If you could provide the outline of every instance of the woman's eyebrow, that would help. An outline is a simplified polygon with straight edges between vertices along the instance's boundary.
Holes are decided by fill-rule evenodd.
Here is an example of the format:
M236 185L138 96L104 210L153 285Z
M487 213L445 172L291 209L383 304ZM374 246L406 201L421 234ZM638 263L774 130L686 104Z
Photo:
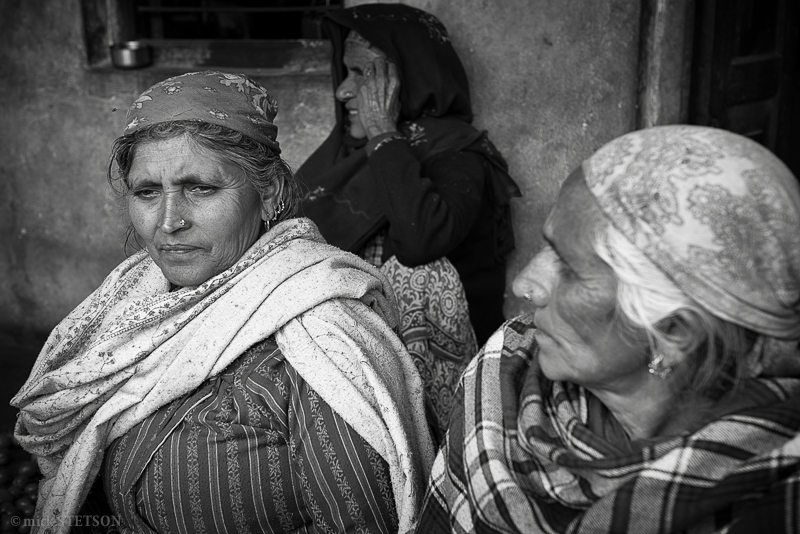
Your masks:
M198 183L211 184L218 184L222 181L215 177L201 177L195 174L186 174L188 175L181 176L172 181L171 184L178 185L194 184ZM139 187L143 186L152 187L159 187L163 185L162 181L147 177L142 177L144 178L131 180L131 185Z
M130 184L131 186L140 187L144 186L145 187L149 187L160 186L161 182L148 177L141 178L137 178L129 178Z
M551 248L561 261L568 265L571 265L569 261L565 257L559 250L553 241L543 232L542 237L546 244Z

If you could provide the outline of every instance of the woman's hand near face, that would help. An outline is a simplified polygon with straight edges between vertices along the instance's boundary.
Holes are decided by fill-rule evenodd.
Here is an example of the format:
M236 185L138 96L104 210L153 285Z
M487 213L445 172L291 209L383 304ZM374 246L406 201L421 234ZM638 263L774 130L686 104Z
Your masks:
M399 99L400 82L396 65L384 58L376 58L373 62L367 65L364 71L363 80L357 95L360 120L368 139L384 133L397 131L397 122L400 110Z

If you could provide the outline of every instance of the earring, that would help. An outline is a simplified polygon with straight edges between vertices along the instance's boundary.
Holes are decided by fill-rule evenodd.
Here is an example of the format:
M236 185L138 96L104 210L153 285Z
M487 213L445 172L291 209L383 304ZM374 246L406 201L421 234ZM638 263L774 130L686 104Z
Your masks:
M672 370L671 367L665 366L662 367L662 364L664 357L662 354L655 354L652 359L648 364L648 369L649 373L663 380L670 374Z
M527 292L523 294L522 298L526 301L532 301L532 297L531 293Z
M285 207L283 199L282 201L281 199L270 221L276 221L278 217Z
M266 220L263 220L264 231L267 232L270 228L270 222Z

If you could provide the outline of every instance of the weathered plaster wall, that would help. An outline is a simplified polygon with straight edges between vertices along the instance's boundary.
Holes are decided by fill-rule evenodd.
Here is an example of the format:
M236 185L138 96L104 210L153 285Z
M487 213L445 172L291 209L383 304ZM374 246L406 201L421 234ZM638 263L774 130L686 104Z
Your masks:
M522 189L524 197L514 202L513 213L518 248L511 258L507 279L509 288L514 277L541 245L540 231L560 184L577 165L603 144L635 127L640 14L640 1L634 0L498 0L403 0L407 4L432 12L443 21L467 70L471 85L476 126L488 130L494 142L507 159L513 176ZM509 293L506 300L506 316L511 316L523 310L524 303ZM354 0L351 5L371 2Z
M0 333L44 334L101 282L104 276L123 258L124 221L105 182L105 163L112 141L121 130L127 105L150 84L178 72L128 71L93 71L86 69L79 1L32 0L0 3L0 159ZM634 127L640 19L639 0L458 0L409 0L405 2L435 13L447 26L471 80L477 127L488 129L496 145L504 153L525 196L513 204L518 246L509 266L509 283L540 243L539 230L562 180L580 161L605 142ZM285 157L296 167L321 143L332 123L332 99L328 75L261 78L282 105L277 123ZM518 313L522 303L509 296L506 314Z
M112 141L123 129L126 108L147 86L184 70L153 70L120 71L87 68L79 1L32 0L24 2L0 2L0 193L0 334L41 337L93 290L124 257L123 247L126 221L107 184L104 172ZM330 77L326 68L325 74L256 78L267 86L281 105L277 121L284 158L296 168L324 139L333 124Z

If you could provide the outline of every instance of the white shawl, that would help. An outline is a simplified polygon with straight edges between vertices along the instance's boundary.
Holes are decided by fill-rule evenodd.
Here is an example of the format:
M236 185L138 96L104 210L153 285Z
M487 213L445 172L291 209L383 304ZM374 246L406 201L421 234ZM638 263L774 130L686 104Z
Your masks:
M69 517L77 514L101 466L105 448L163 405L186 394L220 372L254 344L273 334L286 359L332 408L344 418L389 464L401 532L409 530L416 516L434 454L424 414L423 389L413 361L392 329L397 323L397 311L390 285L379 271L353 255L325 244L314 225L308 219L294 219L277 225L248 250L237 264L195 288L169 292L169 283L145 251L138 253L119 265L96 290L53 330L26 383L11 403L22 411L14 434L26 450L37 455L44 476L35 516L37 524L59 533L69 532Z

